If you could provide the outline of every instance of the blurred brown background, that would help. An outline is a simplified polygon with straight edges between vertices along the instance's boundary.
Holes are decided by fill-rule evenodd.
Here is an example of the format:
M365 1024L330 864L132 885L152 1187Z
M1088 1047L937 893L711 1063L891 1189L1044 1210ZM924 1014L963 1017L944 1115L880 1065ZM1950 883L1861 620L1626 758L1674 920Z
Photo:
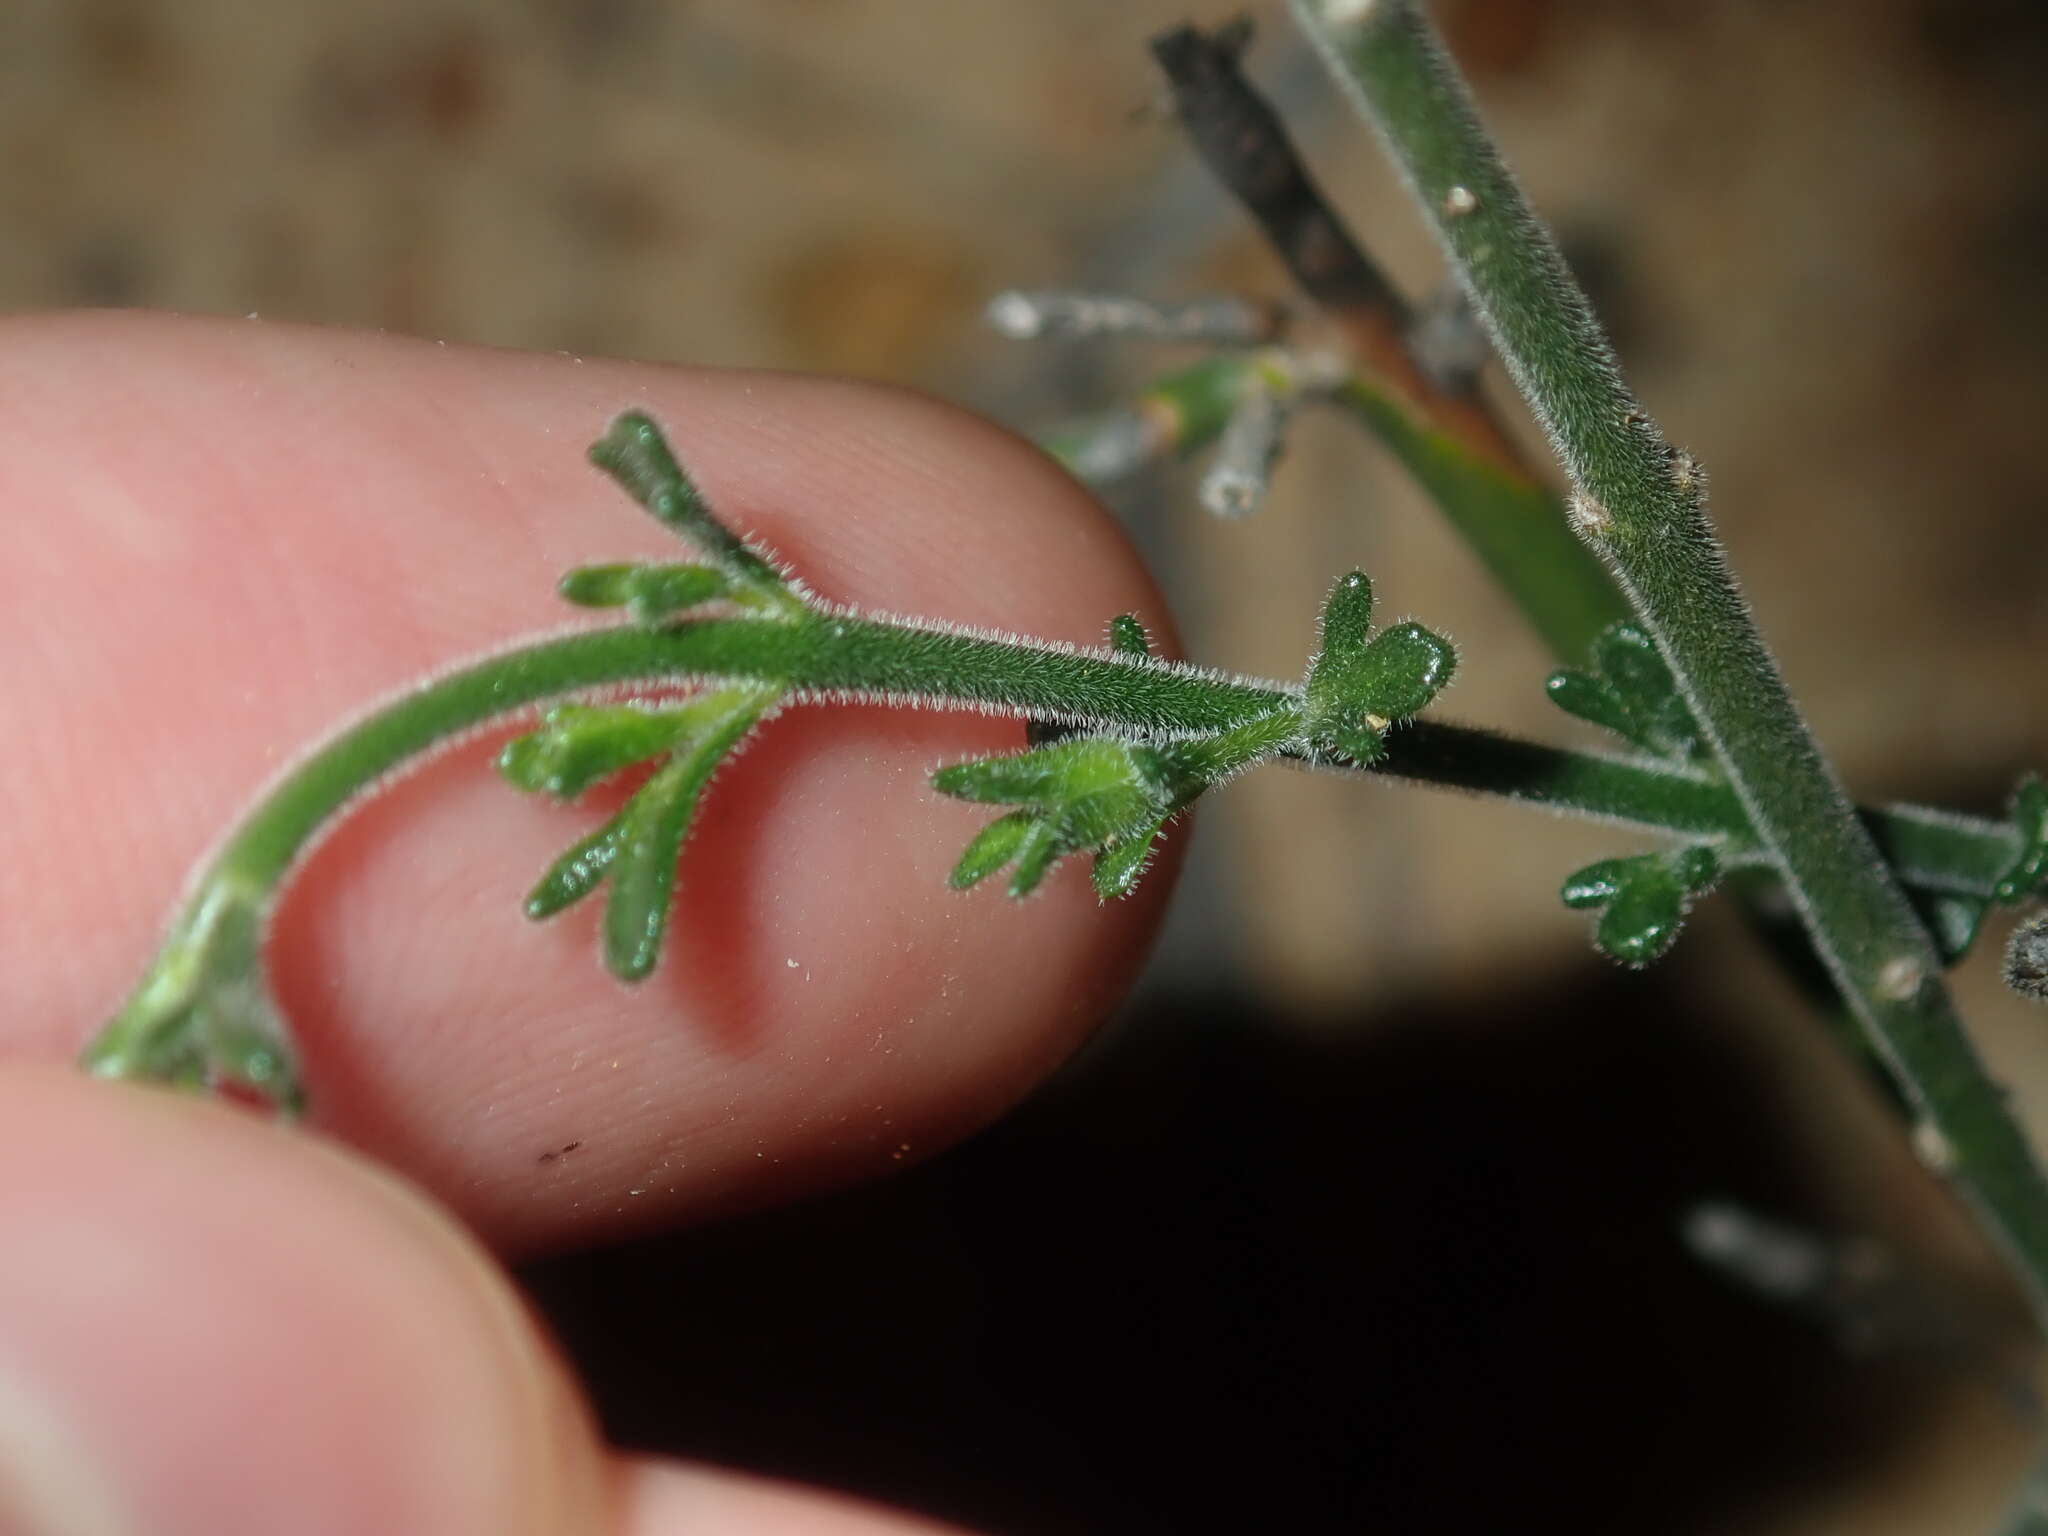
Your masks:
M1177 357L1137 346L1018 346L989 338L981 301L1003 286L1098 286L1162 297L1236 286L1283 291L1276 266L1182 148L1142 48L1151 32L1184 19L1219 22L1247 6L1132 0L13 0L0 12L0 305L134 304L384 328L524 348L850 372L926 387L1026 428L1110 402ZM2033 0L1462 0L1439 8L1509 153L1614 327L1633 379L1714 478L1714 508L1800 699L1858 795L1996 810L2016 774L2048 763L2048 471L2038 439L2048 304L2048 19ZM1744 1194L1836 1231L1872 1233L1969 1288L1993 1266L1912 1161L1875 1095L1726 913L1709 910L1664 973L1607 976L1587 953L1583 922L1554 900L1558 881L1624 841L1607 832L1450 797L1258 774L1208 807L1131 1057L1115 1057L1125 1152L1213 1102L1116 1062L1170 1058L1188 1032L1249 1040L1291 1062L1348 1060L1376 1084L1389 1071L1360 1041L1411 1040L1427 1015L1436 1041L1495 1095L1463 1100L1458 1070L1420 1071L1429 1123L1500 1112L1532 1035L1548 1043L1531 1134L1653 1082L1732 1081L1724 1113L1683 1132L1777 1151ZM1191 478L1168 474L1116 498L1170 585L1192 655L1253 673L1299 668L1325 583L1362 564L1389 600L1459 639L1466 666L1445 713L1553 738L1590 740L1540 697L1546 659L1377 450L1341 421L1311 420L1257 522L1220 527L1194 507ZM1786 1466L1740 1510L1744 1530L1978 1529L1996 1505L2021 1418L1974 1364L1844 1363L1817 1347L1809 1418L1755 1431L1784 1441ZM1371 145L1331 97L1279 5L1248 6L1260 26L1253 75L1275 96L1370 247L1417 296L1439 280L1433 250ZM988 1487L847 1456L843 1479L1017 1531L1154 1528L1132 1511L1163 1508L1098 1469L1012 1518ZM2048 1020L1997 985L2000 928L1957 985L1996 1067L2048 1127ZM1668 1433L1707 1443L1711 1414L1746 1411L1739 1378L1723 1403L1682 1399ZM1488 1529L1440 1500L1387 1529ZM1395 1158L1402 1181L1413 1143L1334 1138L1328 1154ZM1619 1141L1560 1174L1665 1154ZM1395 1508L1386 1489L1336 1492L1321 1510ZM1732 1501L1699 1495L1697 1529L1735 1528ZM678 1431L678 1443L773 1460L757 1448ZM1684 1041L1676 1058L1639 1058L1638 1034ZM1704 1152L1670 1197L1727 1172ZM1792 1327L1732 1300L1729 1327ZM1895 1433L1847 1405L1881 1399ZM1758 1440L1729 1443L1737 1463L1766 1460Z

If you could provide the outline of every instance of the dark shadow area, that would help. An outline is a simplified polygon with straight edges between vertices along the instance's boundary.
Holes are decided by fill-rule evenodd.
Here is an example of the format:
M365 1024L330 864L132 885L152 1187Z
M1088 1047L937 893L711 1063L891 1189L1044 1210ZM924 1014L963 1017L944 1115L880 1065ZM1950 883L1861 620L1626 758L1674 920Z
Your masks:
M1022 1112L960 1150L888 1184L660 1241L536 1266L526 1276L595 1390L609 1429L620 1441L856 1490L998 1533L1273 1531L1502 1532L1566 1519L1576 1532L1719 1529L1783 1490L1846 1474L1913 1433L1924 1379L1910 1363L1845 1360L1813 1326L1741 1294L1691 1261L1674 1235L1678 1215L1700 1196L1725 1196L1797 1218L1807 1197L1773 1130L1785 1108L1686 1006L1683 963L1647 978L1575 970L1526 987L1483 1014L1413 1008L1345 1030L1283 1028L1241 999L1155 997Z

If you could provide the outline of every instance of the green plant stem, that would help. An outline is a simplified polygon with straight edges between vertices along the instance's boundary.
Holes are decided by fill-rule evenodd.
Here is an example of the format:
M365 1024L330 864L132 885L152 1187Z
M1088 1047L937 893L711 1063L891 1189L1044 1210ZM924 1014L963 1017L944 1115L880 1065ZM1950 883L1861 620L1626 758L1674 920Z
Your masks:
M84 1057L95 1073L191 1083L231 1080L293 1108L299 1100L288 1030L262 979L261 940L280 887L325 824L390 773L493 720L549 700L599 690L712 682L758 689L765 709L775 700L874 699L989 712L1157 741L1184 740L1212 781L1279 751L1321 768L1378 772L1718 844L1725 864L1738 867L1757 857L1741 802L1716 776L1666 764L1562 751L1436 721L1415 720L1392 731L1384 760L1368 771L1304 749L1305 697L1297 687L1221 676L1120 651L1092 653L810 608L797 618L713 618L660 627L631 626L567 635L502 653L436 679L375 711L314 752L263 796L200 873L151 968ZM1906 876L1955 894L1987 896L2017 855L2014 826L1911 809L1870 814L1884 844L1898 850ZM544 881L589 886L582 866ZM587 856L609 827L571 852Z
M1626 387L1588 304L1480 126L1462 82L1420 10L1406 0L1291 0L1305 27L1380 133L1431 220L1518 386L1548 431L1574 485L1576 530L1606 559L1680 681L1760 841L1776 862L1834 980L1879 1052L1939 1139L1942 1157L2011 1257L2043 1315L2048 1315L2048 1190L2026 1139L1966 1038L1940 978L1935 950L1805 727L1733 581L1705 516L1702 478L1683 455L1672 452Z
M1242 728L1263 747L1286 739L1274 716L1300 708L1299 692L1287 685L1217 677L1188 666L1067 650L847 615L825 615L799 625L713 618L655 630L622 626L554 638L487 658L409 692L336 736L280 781L220 849L200 885L225 877L246 888L275 887L325 823L366 789L411 760L496 719L553 698L628 685L671 686L687 681L768 682L802 697L915 698L928 705L1065 721L1139 736ZM1532 744L1470 727L1418 719L1392 733L1388 760L1368 772L1506 798L1589 818L1713 840L1739 840L1748 834L1743 808L1725 783L1689 770ZM1903 875L1934 889L1987 896L2014 854L2016 837L2003 823L1905 808L1868 814L1901 855Z

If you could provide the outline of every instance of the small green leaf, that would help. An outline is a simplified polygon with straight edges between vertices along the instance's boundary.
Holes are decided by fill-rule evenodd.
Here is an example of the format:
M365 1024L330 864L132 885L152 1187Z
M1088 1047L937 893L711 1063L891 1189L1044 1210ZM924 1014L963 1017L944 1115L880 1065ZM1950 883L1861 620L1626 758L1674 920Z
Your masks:
M636 564L615 563L572 568L561 577L557 586L558 595L570 603L583 607L603 608L623 606L630 599L632 578L642 567Z
M632 411L621 414L589 451L590 460L665 524L711 548L729 536L716 520L704 498L676 460L657 424L643 412Z
M1358 697L1371 714L1394 722L1418 715L1451 680L1457 659L1451 642L1420 625L1407 621L1381 632L1359 656L1354 681Z
M1069 743L1072 738L1022 753L975 759L943 767L931 775L931 786L950 797L976 803L1042 804L1056 798L1066 778L1063 766L1048 755Z
M639 981L651 972L657 962L672 902L680 846L695 804L691 757L673 759L633 796L622 815L611 868L611 886L602 928L604 958L608 969L622 981Z
M1017 850L1017 860L1007 892L1012 899L1022 899L1033 892L1063 854L1074 850L1061 847L1061 840L1048 822L1035 818Z
M1334 755L1363 767L1373 766L1386 756L1386 746L1384 733L1361 720L1349 721L1339 718L1309 729L1309 740L1318 752Z
M1619 694L1603 679L1588 673L1561 668L1550 674L1545 683L1546 692L1551 701L1566 712L1630 740L1636 740L1638 727Z
M2048 781L2029 773L2017 787L2014 799L2013 821L2019 835L2020 849L2014 862L1995 886L1995 896L2001 903L2015 904L2026 899L2048 879Z
M1014 860L1010 895L1023 897L1036 887L1059 859L1075 853L1097 853L1097 889L1107 896L1124 894L1141 874L1147 849L1167 818L1206 789L1210 774L1221 776L1243 765L1223 747L1231 732L1208 738L1153 745L1112 738L1075 736L1027 752L951 765L934 773L930 782L944 793L973 802L1016 804L1024 808L991 824L968 846L951 878L956 888L970 885Z
M971 888L1013 860L1038 823L1038 818L1030 811L1017 811L1004 816L986 826L969 844L949 876L949 883L954 889L963 890Z
M731 595L787 621L802 617L806 604L773 566L718 520L698 488L676 460L657 424L643 412L631 411L620 415L588 452L591 462L610 475L664 525L695 543L731 581Z
M1683 758L1695 754L1704 740L1670 670L1647 632L1631 621L1621 621L1600 632L1592 647L1590 672L1562 669L1546 679L1546 693L1560 707L1658 755Z
M1097 854L1092 869L1092 880L1099 898L1104 902L1129 896L1150 864L1156 841L1165 826L1166 818L1162 818L1143 832L1110 844Z
M1614 899L1629 878L1630 867L1636 860L1616 858L1598 862L1583 868L1568 877L1561 889L1562 902L1569 908L1578 909L1600 906Z
M947 766L932 774L932 786L952 797L973 802L1029 805L1049 810L1112 802L1119 804L1164 799L1201 788L1200 781L1190 783L1179 753L1107 737L1071 737L1024 752L989 757Z
M526 897L524 909L528 919L541 920L550 917L585 897L601 883L618 853L624 818L622 813L567 850L553 863Z
M1627 966L1642 966L1664 954L1676 938L1684 916L1683 891L1676 880L1646 874L1625 884L1602 913L1596 928L1596 945L1606 954Z
M672 903L679 852L705 788L721 762L746 735L779 694L770 688L739 688L707 695L686 708L691 717L690 739L636 793L621 812L608 872L610 889L602 924L602 944L606 965L621 981L638 981L650 973L657 962Z
M1111 650L1119 654L1148 657L1152 654L1151 637L1142 623L1135 615L1126 613L1114 617L1109 624L1109 645Z
M1623 964L1637 968L1665 954L1676 938L1693 897L1712 887L1719 877L1719 860L1710 846L1698 845L1660 853L1598 861L1574 873L1565 881L1560 894L1567 907L1600 909L1595 931L1595 947Z
M1368 640L1374 601L1372 583L1364 571L1354 569L1337 582L1325 602L1320 621L1320 642L1323 655L1341 658L1363 650Z
M588 607L625 607L633 622L650 627L729 593L731 584L726 574L713 566L695 564L633 564L580 567L565 574L558 587L566 600Z
M593 706L566 704L550 709L537 729L511 741L501 750L496 764L501 775L518 788L570 800L601 779L668 751L694 720L689 708L655 708L643 705Z
M1598 672L1613 686L1631 710L1640 717L1648 716L1677 690L1671 672L1650 636L1636 624L1624 622L1609 626L1594 642L1593 659Z

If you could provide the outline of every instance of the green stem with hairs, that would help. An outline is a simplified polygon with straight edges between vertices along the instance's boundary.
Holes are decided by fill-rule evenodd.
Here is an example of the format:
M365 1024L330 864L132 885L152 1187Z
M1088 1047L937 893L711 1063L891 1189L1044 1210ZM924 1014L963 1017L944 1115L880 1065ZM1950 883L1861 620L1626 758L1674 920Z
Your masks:
M290 771L260 800L200 873L155 964L85 1057L95 1072L197 1083L219 1075L293 1099L288 1035L262 984L260 943L279 889L323 827L394 770L491 722L553 699L628 686L671 687L685 681L754 685L792 698L916 699L924 705L1071 722L1089 729L1151 740L1196 739L1234 766L1285 746L1299 733L1303 696L1296 686L1227 677L1117 651L1090 653L815 609L792 621L737 618L686 621L668 628L618 627L556 638L493 656L422 685L349 727ZM1726 863L1741 864L1748 823L1737 798L1719 779L1688 769L1540 746L1461 726L1417 719L1393 731L1382 763L1365 770L1319 758L1311 766L1385 775L1510 799L1567 813L1726 845ZM1943 891L1987 896L2015 856L2018 836L2008 824L1909 809L1869 814L1909 878Z
M1404 0L1291 0L1304 26L1377 129L1419 199L1512 375L1552 440L1575 489L1571 516L1577 532L1606 561L1670 664L1716 752L1759 842L1779 869L1839 990L1942 1147L1942 1158L2010 1256L2040 1309L2048 1312L2048 1190L2029 1144L1964 1034L1940 975L1936 950L1807 730L1745 605L1706 518L1702 477L1685 455L1672 451L1625 385L1589 306L1480 125L1463 84L1419 7Z

